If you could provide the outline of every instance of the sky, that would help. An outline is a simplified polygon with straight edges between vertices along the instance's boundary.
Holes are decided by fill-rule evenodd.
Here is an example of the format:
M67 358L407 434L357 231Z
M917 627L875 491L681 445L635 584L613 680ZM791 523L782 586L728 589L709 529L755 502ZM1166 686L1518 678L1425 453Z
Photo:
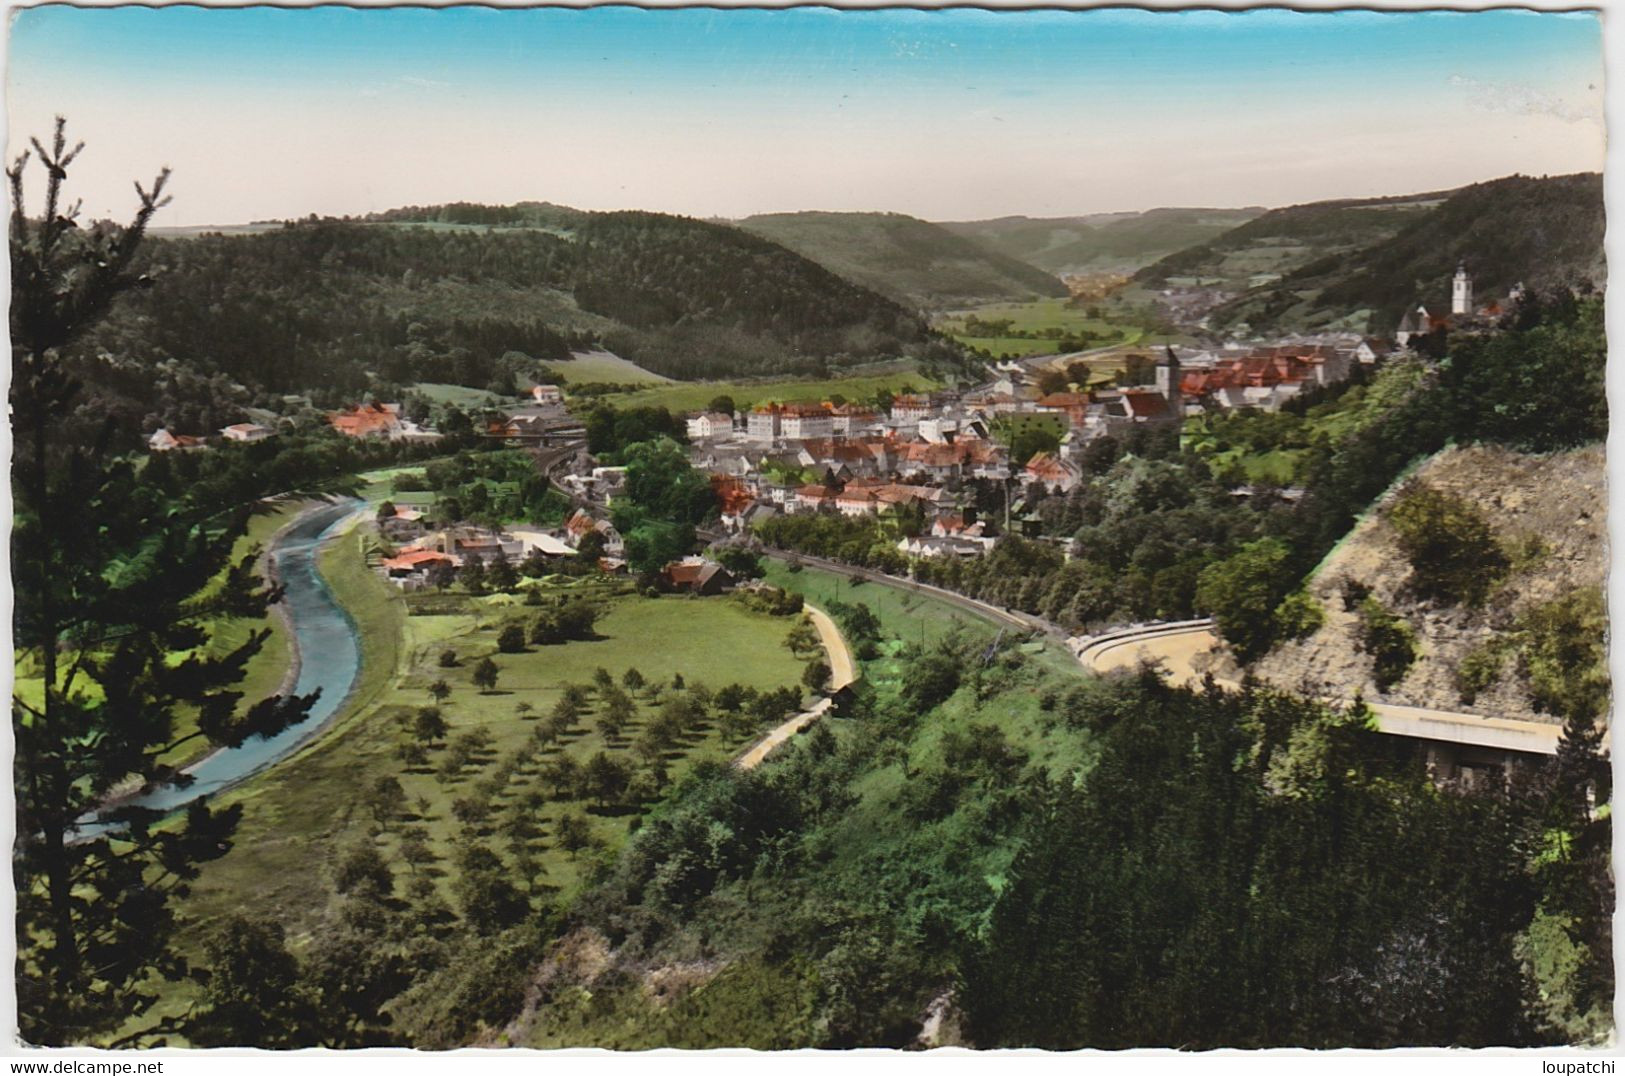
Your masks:
M216 8L43 6L14 10L7 53L6 102L11 156L62 113L87 148L70 181L88 217L128 217L135 200L130 183L171 166L173 202L157 223L174 226L372 212L407 204L541 200L590 209L639 208L713 218L805 209L898 211L934 220L1070 215L1161 206L1248 206L1436 190L1509 174L1553 174L1602 169L1604 151L1602 30L1596 15L1527 12L1284 12L785 10Z

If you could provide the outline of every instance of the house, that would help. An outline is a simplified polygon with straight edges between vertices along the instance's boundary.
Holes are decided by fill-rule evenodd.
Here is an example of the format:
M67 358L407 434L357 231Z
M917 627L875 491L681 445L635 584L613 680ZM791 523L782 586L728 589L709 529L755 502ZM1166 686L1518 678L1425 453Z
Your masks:
M838 474L844 471L849 475L876 476L889 469L891 464L888 445L883 439L860 440L825 438L815 438L803 441L796 454L795 465L802 468L833 471Z
M422 537L425 531L423 511L403 506L397 506L393 515L379 520L379 528L385 538L396 543L414 541Z
M835 505L837 494L832 488L822 485L807 485L797 488L792 500L787 504L787 508L800 512L817 511L826 506Z
M575 550L561 538L547 531L514 529L507 532L511 538L521 543L523 557L527 557L534 553L539 553L547 557L562 558L574 555Z
M560 387L552 385L539 385L532 385L531 394L535 403L546 405L562 405L564 401L564 394Z
M950 513L937 516L932 523L930 533L932 537L949 538L982 539L985 524L981 521L967 523L962 513Z
M275 435L275 431L255 423L237 423L224 428L219 431L224 438L233 441L250 443L263 440Z
M756 496L742 479L724 474L712 474L709 479L720 508L720 523L732 530L738 530L742 525L746 513L756 500Z
M524 554L523 543L508 535L469 525L458 525L431 532L414 543L412 548L418 550L430 550L450 556L459 567L466 557L477 555L488 560L498 555L513 561Z
M618 558L624 554L624 542L617 529L607 520L598 520L582 509L578 509L566 522L564 530L564 540L573 549L579 547L580 541L587 533L595 531L603 537L605 553Z
M666 583L674 590L703 595L716 595L733 586L733 576L720 564L695 555L666 565L661 574Z
M733 416L720 412L701 412L686 418L687 435L691 442L704 441L729 436L734 432Z
M917 423L920 419L932 416L935 409L929 397L917 395L899 395L891 401L890 416L893 421L905 424Z
M907 556L927 558L950 556L973 558L984 555L993 542L989 539L975 540L951 537L931 536L919 536L900 540L897 548Z
M329 414L330 425L341 434L358 438L379 437L393 440L401 430L400 405L372 403L359 405L349 410Z
M156 452L199 449L206 447L203 438L191 435L173 434L168 429L159 429L150 436L147 443L150 450Z
M423 549L403 550L394 557L384 558L381 562L381 568L386 578L404 589L416 589L427 584L428 574L436 565L444 564L456 567L457 561L454 557L435 550Z
M1354 358L1364 365L1369 365L1385 358L1393 352L1394 347L1392 342L1377 337L1365 337L1354 351Z
M1048 487L1060 489L1062 493L1067 493L1077 486L1081 479L1081 472L1075 465L1048 452L1040 452L1035 454L1028 462L1023 471L1026 480L1040 482Z

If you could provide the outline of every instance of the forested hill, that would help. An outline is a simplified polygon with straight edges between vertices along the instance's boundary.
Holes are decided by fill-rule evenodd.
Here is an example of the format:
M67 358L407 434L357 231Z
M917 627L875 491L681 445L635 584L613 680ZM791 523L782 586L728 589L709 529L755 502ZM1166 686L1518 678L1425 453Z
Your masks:
M571 348L601 344L649 369L677 378L803 373L906 356L939 365L961 362L958 348L932 333L919 315L776 244L732 227L659 214L628 212L575 215L565 235L549 228L304 221L259 234L149 241L141 257L155 284L128 298L82 347L88 356L106 353L118 361L95 375L99 390L129 397L117 406L160 412L175 402L151 387L169 359L170 384L216 375L245 386L250 397L303 392L331 398L422 380L486 387L516 357L563 359ZM551 206L546 213L557 225L566 218Z
M1261 207L1230 209L1167 207L1140 212L1097 214L1077 217L1039 218L1016 216L977 221L944 223L942 227L1048 272L1133 271L1166 255L1214 238L1264 213Z
M942 227L907 215L892 213L801 212L752 216L738 222L742 228L802 254L839 275L913 307L928 309L961 306L977 302L1066 296L1066 287L1051 274Z
M1447 192L1398 197L1317 202L1275 209L1216 236L1162 257L1134 274L1138 283L1157 287L1186 277L1236 288L1244 288L1259 275L1284 275L1319 259L1350 253L1395 235L1407 225L1422 218L1448 196Z
M1217 311L1214 322L1221 325L1245 321L1254 326L1313 327L1351 316L1375 331L1391 331L1406 309L1421 301L1432 309L1448 310L1450 279L1459 263L1469 268L1479 304L1503 297L1519 282L1538 290L1589 283L1600 288L1607 274L1603 246L1605 216L1602 177L1594 172L1567 176L1539 178L1515 176L1465 187L1393 233L1350 253L1316 259L1284 276L1276 285L1243 296Z

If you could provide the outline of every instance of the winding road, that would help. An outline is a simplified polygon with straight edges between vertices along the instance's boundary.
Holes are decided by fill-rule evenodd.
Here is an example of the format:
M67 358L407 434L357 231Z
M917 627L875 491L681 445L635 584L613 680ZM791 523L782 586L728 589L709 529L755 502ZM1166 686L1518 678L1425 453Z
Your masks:
M1562 732L1561 725L1394 704L1367 701L1381 732L1417 739L1530 754L1555 755ZM1198 667L1197 656L1211 651L1219 644L1210 619L1141 626L1074 642L1073 649L1084 667L1098 673L1137 666L1143 660L1160 661L1171 680L1182 685L1201 678L1205 670ZM1217 679L1221 687L1238 688L1233 680ZM1324 699L1338 704L1347 700Z
M310 507L275 536L266 555L270 575L284 587L282 611L291 630L290 647L297 673L290 692L301 695L320 692L306 719L267 739L251 738L240 746L219 749L181 771L192 780L186 784L166 784L119 802L117 806L137 806L166 812L176 810L203 796L221 793L287 756L321 730L340 709L359 675L361 660L360 640L354 622L333 596L317 567L317 553L354 513L359 502L347 500Z
M857 680L856 665L843 637L830 617L821 610L807 604L804 609L817 630L826 653L831 670L829 689L831 695ZM825 697L809 709L797 714L774 729L742 755L735 763L740 769L749 770L760 764L772 751L828 712L833 705L833 698Z

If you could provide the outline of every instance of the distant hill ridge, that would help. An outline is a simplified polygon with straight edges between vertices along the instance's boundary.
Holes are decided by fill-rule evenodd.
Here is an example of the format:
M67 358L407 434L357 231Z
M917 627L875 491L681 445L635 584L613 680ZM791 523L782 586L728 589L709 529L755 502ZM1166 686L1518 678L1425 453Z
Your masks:
M1519 282L1538 289L1587 282L1600 287L1607 271L1602 246L1605 224L1601 175L1584 173L1552 177L1511 176L1447 191L1392 197L1311 203L1274 210L1209 241L1160 259L1136 274L1136 283L1155 289L1185 278L1215 282L1244 293L1213 311L1210 324L1219 329L1245 327L1255 331L1313 329L1334 326L1389 333L1405 310L1419 302L1448 311L1449 279L1458 264L1466 264L1480 299L1503 295Z
M982 301L1001 301L1066 296L1066 286L1050 273L940 225L899 213L806 211L752 216L737 222L741 228L785 246L840 275L911 306L928 309L960 307Z
M1054 273L1130 272L1173 252L1204 242L1265 213L1264 207L1224 208L1165 207L1139 212L1116 212L1052 218L1009 216L985 220L943 223L942 227L978 241L992 249Z

